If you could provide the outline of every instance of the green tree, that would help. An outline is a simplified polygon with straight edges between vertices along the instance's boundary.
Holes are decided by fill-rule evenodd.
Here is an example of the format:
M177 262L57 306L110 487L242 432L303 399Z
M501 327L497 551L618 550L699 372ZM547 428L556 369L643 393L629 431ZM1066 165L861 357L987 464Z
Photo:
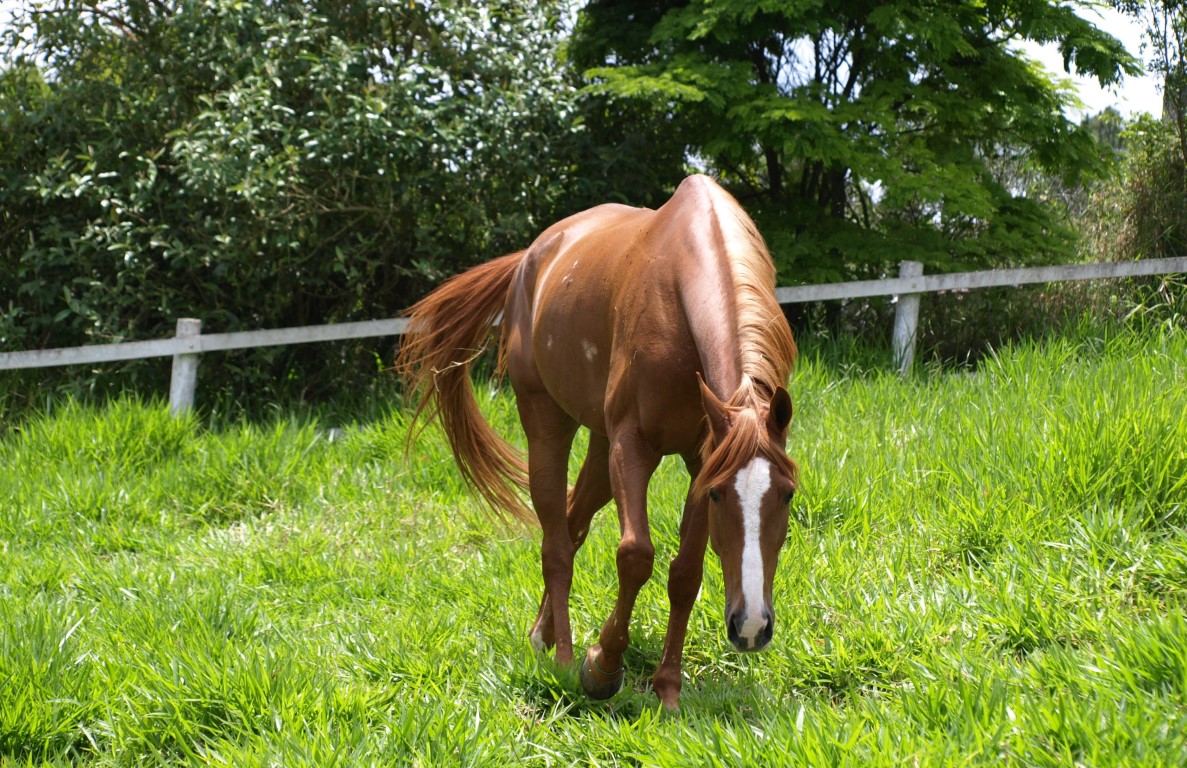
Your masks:
M1066 259L1073 240L1057 209L1009 185L994 171L1011 158L1069 182L1106 173L1109 157L1086 128L1069 121L1061 111L1071 98L1066 88L1014 48L1020 40L1060 44L1066 67L1110 85L1136 65L1117 40L1076 15L1072 7L1054 3L894 2L755 2L751 0L593 0L582 12L571 47L572 60L587 71L592 92L618 103L629 120L635 102L664 117L685 159L721 174L757 217L787 280L808 282L874 275L904 257L924 261L932 270Z
M18 349L169 335L176 316L201 316L208 332L346 321L395 315L445 274L498 253L519 247L563 206L581 145L574 133L577 93L565 79L557 51L564 31L555 4L349 0L248 2L229 0L46 0L31 5L0 45L0 127L0 347ZM389 355L383 346L360 344L344 359L339 351L309 347L259 351L246 366L262 373L235 378L238 389L289 377L314 390ZM215 356L203 364L204 383L219 383L219 365L234 356Z
M1105 187L1097 194L1094 207L1086 221L1091 246L1101 257L1126 259L1179 256L1187 252L1187 6L1180 0L1115 0L1112 5L1139 21L1144 27L1144 49L1149 71L1163 78L1163 112L1161 121L1154 116L1141 117L1125 132L1126 154L1122 176L1117 183Z
M1187 176L1173 124L1145 115L1129 125L1123 135L1126 148L1120 177L1095 189L1090 205L1081 220L1089 248L1095 258L1102 260L1123 260L1174 257L1187 253Z
M1148 70L1163 78L1164 110L1163 119L1174 126L1181 162L1187 163L1187 5L1180 0L1114 0L1113 6L1138 20L1144 27L1145 47L1148 52Z

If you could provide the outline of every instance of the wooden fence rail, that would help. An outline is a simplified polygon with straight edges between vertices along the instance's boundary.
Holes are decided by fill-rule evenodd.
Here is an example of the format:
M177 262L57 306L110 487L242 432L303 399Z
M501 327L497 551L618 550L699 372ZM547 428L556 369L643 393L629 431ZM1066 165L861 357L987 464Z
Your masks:
M54 349L0 353L0 370L72 365L174 356L169 404L174 414L191 408L196 388L198 362L202 353L238 349L397 335L403 334L407 321L403 318L218 334L201 334L201 320L186 318L178 319L174 338ZM903 372L908 371L914 358L914 347L918 324L919 298L922 293L1055 282L1187 273L1187 256L1164 259L995 270L924 276L920 262L902 261L898 278L776 288L776 298L780 304L887 296L898 296L893 337L895 365Z

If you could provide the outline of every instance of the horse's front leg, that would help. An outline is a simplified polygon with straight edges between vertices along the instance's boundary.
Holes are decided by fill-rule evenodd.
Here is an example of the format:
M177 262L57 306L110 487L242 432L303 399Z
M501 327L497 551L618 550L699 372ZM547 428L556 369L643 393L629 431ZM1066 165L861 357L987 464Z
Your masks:
M708 535L707 504L706 499L693 499L690 495L686 501L681 524L679 550L670 567L667 587L670 604L670 610L662 657L653 679L653 688L665 707L671 709L677 708L682 684L682 655L691 611L701 588Z
M581 680L586 691L592 698L608 698L620 689L624 677L623 655L629 643L629 623L638 592L651 575L654 561L654 547L651 540L647 518L646 495L649 480L662 458L640 440L635 429L624 429L610 442L609 473L613 495L617 503L621 530L621 540L617 551L618 593L614 609L600 631L599 643L590 648L581 670Z

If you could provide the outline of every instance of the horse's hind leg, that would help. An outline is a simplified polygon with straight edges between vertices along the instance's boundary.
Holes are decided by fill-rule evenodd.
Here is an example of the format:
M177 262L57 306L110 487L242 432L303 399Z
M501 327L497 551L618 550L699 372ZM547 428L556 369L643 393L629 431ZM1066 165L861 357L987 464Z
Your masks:
M574 552L581 547L588 533L591 520L595 513L612 499L608 467L609 444L605 437L591 432L586 456L574 486L569 493L567 504L567 525ZM532 644L539 652L551 647L555 644L553 615L549 593L545 590L541 602L540 609L529 635Z
M662 458L641 439L636 428L622 428L611 442L609 469L613 495L617 503L621 529L621 540L616 554L619 583L618 595L613 611L602 628L598 644L590 648L581 669L581 680L587 694L594 698L609 698L620 688L624 677L623 654L629 643L629 623L638 592L652 574L654 554L647 517L646 497L648 482Z
M545 393L517 391L517 406L528 443L529 491L542 530L541 559L545 592L551 604L555 646L555 658L558 664L566 665L572 662L572 640L568 606L572 575L574 547L566 521L568 455L578 425Z

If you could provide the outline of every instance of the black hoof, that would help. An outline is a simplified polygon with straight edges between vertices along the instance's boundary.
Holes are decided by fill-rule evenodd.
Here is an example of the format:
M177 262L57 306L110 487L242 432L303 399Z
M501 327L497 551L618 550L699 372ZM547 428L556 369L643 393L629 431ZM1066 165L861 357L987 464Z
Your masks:
M596 700L603 700L608 699L617 693L622 687L625 675L625 669L622 665L615 671L608 673L602 670L595 658L596 648L590 648L580 668L580 680L583 688L589 697Z

